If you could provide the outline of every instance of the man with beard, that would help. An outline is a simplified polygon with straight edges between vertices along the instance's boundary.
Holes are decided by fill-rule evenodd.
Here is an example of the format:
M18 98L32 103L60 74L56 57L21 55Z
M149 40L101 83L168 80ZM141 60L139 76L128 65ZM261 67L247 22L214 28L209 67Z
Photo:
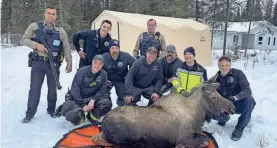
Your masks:
M143 56L136 60L133 64L128 73L126 77L125 84L126 89L125 94L125 104L136 105L136 104L140 99L142 94L143 98L144 97L149 100L148 106L149 105L153 104L153 102L159 99L161 95L161 94L160 90L162 85L163 79L163 75L162 66L159 60L155 60L157 59L158 50L154 47L151 47L147 49L146 57Z
M166 49L166 56L160 59L161 63L163 67L163 75L164 77L163 81L163 85L161 89L161 92L164 93L168 91L172 88L172 83L173 77L176 73L178 68L181 68L183 64L182 60L180 60L177 56L176 49L174 45L168 45Z
M104 60L104 69L107 73L108 77L108 89L109 93L110 91L114 85L115 89L118 98L117 99L117 105L119 106L123 106L124 104L125 83L125 78L128 72L128 68L130 68L134 62L135 60L130 54L122 51L120 51L120 45L118 41L116 40L111 40L109 44L109 48L110 52L108 53L103 54Z
M192 95L192 89L204 83L207 79L206 69L202 66L196 62L195 57L195 51L193 47L189 47L184 50L184 55L185 61L182 65L182 67L178 68L175 77L174 75L174 79L172 82L173 86L178 90L176 91L186 97L190 97L188 96Z
M92 60L95 55L100 54L104 54L105 52L109 52L109 48L108 48L111 38L109 34L112 28L112 23L108 20L103 20L101 24L100 29L96 30L84 30L73 34L73 43L80 57L79 68L80 69L81 67L90 65ZM84 40L83 50L80 49L79 39L80 41L81 39Z
M253 97L252 98L252 93L249 82L248 82L247 78L244 73L240 70L239 69L231 68L231 60L229 57L223 56L219 58L218 63L219 71L208 81L212 83L213 83L217 82L221 84L220 87L218 87L217 91L225 98L231 101L235 105L237 114L241 114L239 118L238 117L238 122L231 136L231 140L238 141L241 137L245 128L249 123L251 119L251 114L256 104L256 103ZM225 126L226 122L230 120L230 115L224 112L218 116L211 117L215 120L220 121L217 123L221 126Z

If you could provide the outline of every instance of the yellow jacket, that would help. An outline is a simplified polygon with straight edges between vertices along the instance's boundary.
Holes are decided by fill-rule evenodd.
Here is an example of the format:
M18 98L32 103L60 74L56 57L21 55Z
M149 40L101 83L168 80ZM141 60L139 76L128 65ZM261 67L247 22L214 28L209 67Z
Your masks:
M195 64L192 68L193 69L188 70L188 66L184 63L184 65L182 68L178 68L176 74L176 76L172 82L173 86L176 88L178 93L181 93L182 91L191 92L191 89L198 86L202 84L207 80L207 76L205 68L204 68L200 65L196 63Z

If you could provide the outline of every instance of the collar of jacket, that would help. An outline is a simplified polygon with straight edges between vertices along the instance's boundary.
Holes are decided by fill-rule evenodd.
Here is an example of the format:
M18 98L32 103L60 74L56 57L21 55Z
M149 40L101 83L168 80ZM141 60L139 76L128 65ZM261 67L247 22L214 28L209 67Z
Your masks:
M197 71L200 70L200 69L197 62L196 61L196 60L193 61L195 62L191 70ZM188 66L185 61L184 63L183 61L185 69L188 69Z
M55 22L50 26L53 26L56 31L59 31L60 29L58 25L57 26ZM45 19L43 22L43 27L47 25Z

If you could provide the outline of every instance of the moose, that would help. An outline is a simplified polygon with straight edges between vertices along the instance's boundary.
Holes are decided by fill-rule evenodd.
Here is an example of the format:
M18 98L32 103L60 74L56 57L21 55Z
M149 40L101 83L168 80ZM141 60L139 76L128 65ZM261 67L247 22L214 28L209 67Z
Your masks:
M186 98L181 95L176 93L172 93L165 97L158 100L151 106L124 106L116 108L108 113L105 117L102 122L101 132L92 138L92 141L98 145L111 146L130 147L161 148L176 147L174 148L199 147L206 147L210 139L206 136L201 135L201 124L206 121L207 116L219 115L222 112L226 112L230 114L235 114L235 107L232 102L222 97L216 90L220 84L218 83L212 83L210 84L204 84L196 90L192 96Z

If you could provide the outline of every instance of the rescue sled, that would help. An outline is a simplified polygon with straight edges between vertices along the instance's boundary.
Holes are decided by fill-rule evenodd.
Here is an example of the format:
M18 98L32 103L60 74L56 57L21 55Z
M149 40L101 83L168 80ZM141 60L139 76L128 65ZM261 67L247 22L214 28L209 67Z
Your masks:
M113 148L111 147L107 147L99 145L94 145L96 144L92 142L91 137L98 134L100 132L100 128L97 126L96 126L89 124L90 125L85 125L81 127L74 129L68 133L63 136L63 138L58 141L54 147L55 148ZM210 137L209 147L207 148L219 148L217 143L213 136L209 133L203 130L201 134L206 135L209 137Z

